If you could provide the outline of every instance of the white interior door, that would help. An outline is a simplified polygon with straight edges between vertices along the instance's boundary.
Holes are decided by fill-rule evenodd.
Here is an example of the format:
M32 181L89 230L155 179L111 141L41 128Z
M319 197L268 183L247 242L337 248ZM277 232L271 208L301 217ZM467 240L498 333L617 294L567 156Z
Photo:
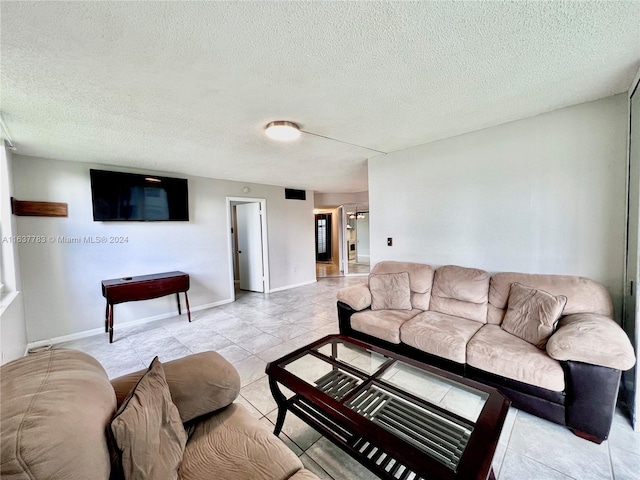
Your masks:
M252 203L240 204L236 206L237 227L238 241L238 257L240 281L240 289L258 292L264 292L264 285L262 234L260 203Z

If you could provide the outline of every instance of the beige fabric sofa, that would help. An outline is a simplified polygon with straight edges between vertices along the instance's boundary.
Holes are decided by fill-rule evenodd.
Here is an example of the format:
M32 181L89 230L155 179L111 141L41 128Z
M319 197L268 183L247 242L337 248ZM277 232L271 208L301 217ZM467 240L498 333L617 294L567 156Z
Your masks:
M54 349L27 356L2 366L0 373L1 391L1 437L2 443L0 472L3 480L42 479L85 480L119 478L119 474L112 467L115 454L108 444L106 432L118 406L145 371L125 376L110 382L102 366L92 357L79 351L64 349ZM173 401L189 434L177 475L178 479L238 479L292 479L296 480L317 479L316 475L304 469L300 459L242 406L233 402L239 392L240 380L235 368L216 352L204 352L166 363L163 367Z
M386 261L376 264L371 271L376 281L380 275L408 272L411 304L410 309L396 310L372 310L372 292L367 285L360 285L341 290L337 295L340 333L370 342L499 388L511 399L513 406L569 427L580 436L599 442L608 437L616 401L621 371L631 368L635 362L635 354L626 334L614 321L611 299L605 288L597 282L579 276L514 273L497 273L492 275L482 270L451 265L435 268L425 264ZM505 330L503 323L509 304L510 289L516 283L566 299L557 327L542 349Z

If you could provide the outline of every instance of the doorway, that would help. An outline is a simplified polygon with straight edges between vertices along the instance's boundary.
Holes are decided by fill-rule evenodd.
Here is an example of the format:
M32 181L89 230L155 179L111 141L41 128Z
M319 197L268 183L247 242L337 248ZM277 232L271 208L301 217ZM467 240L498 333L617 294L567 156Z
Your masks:
M343 207L343 219L344 231L343 236L345 244L345 254L343 259L344 265L344 272L348 275L368 275L370 271L370 249L369 226L369 212L368 205L360 204L345 204Z
M341 231L341 226L340 221L341 215L339 209L332 208L328 209L314 209L316 260L316 278L343 276L341 266L341 239L339 238Z
M315 215L315 236L316 258L316 262L330 262L332 258L331 250L332 252L331 231L331 213L321 213Z
M266 293L270 292L269 275L267 237L266 206L265 199L234 197L227 197L227 202L229 241L229 270L231 282L231 298L235 300L237 288L244 291Z

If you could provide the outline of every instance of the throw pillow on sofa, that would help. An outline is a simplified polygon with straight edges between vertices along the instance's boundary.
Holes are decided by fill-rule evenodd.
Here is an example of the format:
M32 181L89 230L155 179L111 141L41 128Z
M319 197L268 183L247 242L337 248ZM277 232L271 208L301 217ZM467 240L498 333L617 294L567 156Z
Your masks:
M545 348L547 341L554 331L557 322L567 302L567 296L555 296L547 292L515 282L511 284L507 312L502 323L502 329L532 344L541 349Z
M120 460L125 480L165 480L176 479L186 444L187 436L177 408L173 403L162 365L156 356L148 370L140 379L120 408L111 422L111 433L121 455Z
M412 310L410 285L408 272L403 272L399 273L379 274L369 274L369 288L371 292L371 310Z

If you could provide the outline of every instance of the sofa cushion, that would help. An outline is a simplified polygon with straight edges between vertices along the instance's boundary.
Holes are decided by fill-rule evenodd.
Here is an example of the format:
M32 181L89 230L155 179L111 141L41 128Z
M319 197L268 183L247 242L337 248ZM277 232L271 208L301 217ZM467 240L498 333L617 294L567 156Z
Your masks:
M504 272L493 275L491 279L489 293L489 305L487 319L487 323L500 325L506 312L511 284L515 282L545 291L553 295L564 295L568 299L563 311L563 316L575 313L596 313L610 317L614 314L611 299L606 289L599 283L584 277L565 275L551 275Z
M557 322L567 301L565 296L555 296L543 291L514 282L511 286L507 312L501 326L506 331L534 345L540 349L544 349L548 339L554 331Z
M471 366L501 376L535 386L559 392L565 390L564 373L560 363L535 346L503 330L498 325L485 325L472 337L467 346L467 363Z
M415 309L411 310L387 310L379 311L365 310L361 312L354 313L351 317L351 326L353 329L395 344L400 344L400 329L403 324L410 319L421 313L420 310Z
M371 294L371 310L411 310L412 308L410 295L409 276L407 272L399 272L401 273L373 274L369 274L369 287Z
M240 388L240 378L236 368L217 352L207 351L180 358L162 364L173 402L178 409L182 422L186 422L200 416L222 408L232 403L238 395ZM123 402L142 376L147 370L142 370L111 380L119 405Z
M430 310L446 314L486 323L488 295L490 277L488 273L482 270L451 265L438 268L435 274L431 299Z
M29 355L2 366L0 373L1 443L1 461L2 479L13 480L55 478L70 480L108 480L110 473L110 458L105 431L116 410L116 398L103 367L92 357L80 351L64 349L54 349Z
M176 479L178 470L187 440L187 436L178 411L172 401L170 391L165 379L163 367L156 356L146 373L142 377L121 406L111 423L111 431L121 456L122 469L126 480L165 480Z
M627 335L621 327L613 320L602 315L584 313L566 316L559 322L557 331L552 335L547 344L547 353L556 360L569 360L593 364L624 371L632 368L635 363L635 353Z
M412 307L421 310L428 310L430 302L432 285L434 276L434 270L430 265L410 262L386 261L377 263L371 270L372 274L379 274L405 272L409 274Z
M400 330L400 339L404 343L425 352L445 358L462 364L466 363L466 349L467 343L482 326L479 322L432 311L424 312L403 324Z
M179 480L216 480L220 479L231 480L281 480L288 479L303 467L298 457L275 436L268 430L241 405L234 403L221 411L197 423L186 447L178 476Z

